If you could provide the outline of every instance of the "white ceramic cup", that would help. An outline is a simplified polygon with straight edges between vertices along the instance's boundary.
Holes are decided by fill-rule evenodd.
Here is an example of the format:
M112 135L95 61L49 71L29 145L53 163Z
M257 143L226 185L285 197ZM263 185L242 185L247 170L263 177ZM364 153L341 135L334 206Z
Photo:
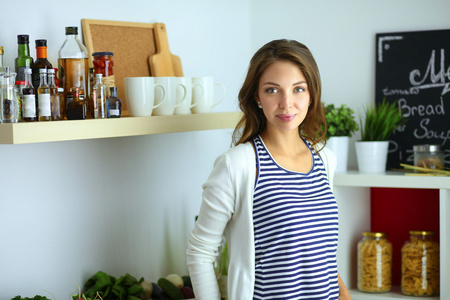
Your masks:
M143 116L151 116L153 109L163 104L162 100L159 104L154 105L155 101L155 86L154 77L129 77L124 79L125 94L127 106L130 116L140 117Z
M191 109L192 113L210 113L213 107L217 105L222 102L225 96L225 86L220 83L214 82L214 78L210 76L203 77L192 77L192 107ZM220 96L215 102L215 87L219 87L223 90Z
M176 100L179 104L175 107L174 114L191 114L192 96L192 79L189 77L175 77L174 81L176 85Z
M184 99L184 97L180 99L180 102L177 102L177 88L180 84L177 84L177 77L155 77L155 102L158 106L153 110L152 115L157 116L169 115L173 115L176 107L178 107ZM163 103L160 105L158 104Z

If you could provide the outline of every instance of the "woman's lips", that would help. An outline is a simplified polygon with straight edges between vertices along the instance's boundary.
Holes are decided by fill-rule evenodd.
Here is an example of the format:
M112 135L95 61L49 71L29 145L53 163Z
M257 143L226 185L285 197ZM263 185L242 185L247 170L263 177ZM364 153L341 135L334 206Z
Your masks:
M295 118L295 114L280 114L276 116L282 121L287 122L291 121Z

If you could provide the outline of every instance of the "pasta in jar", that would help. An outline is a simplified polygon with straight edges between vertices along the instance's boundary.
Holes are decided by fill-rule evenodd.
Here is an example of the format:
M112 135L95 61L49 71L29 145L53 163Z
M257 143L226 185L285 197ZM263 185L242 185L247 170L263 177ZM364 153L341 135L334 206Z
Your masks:
M433 239L434 232L428 231L410 231L410 239L402 248L402 262L401 267L402 271L401 286L402 293L406 295L419 296L431 296L438 295L440 287L439 268L439 246Z
M357 285L359 290L365 292L376 293L387 292L391 290L392 254L392 245L386 238L386 234L378 232L363 232L363 239L358 243L357 276Z

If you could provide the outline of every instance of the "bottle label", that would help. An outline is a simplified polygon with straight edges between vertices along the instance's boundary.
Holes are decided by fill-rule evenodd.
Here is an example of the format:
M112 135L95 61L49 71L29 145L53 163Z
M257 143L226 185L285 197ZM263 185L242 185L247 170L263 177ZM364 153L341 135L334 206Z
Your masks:
M110 116L119 116L120 114L120 110L118 109L110 109L109 112Z
M50 94L38 94L38 102L39 112L39 116L48 117L52 116L51 115L51 105Z
M31 118L36 117L36 110L35 99L35 95L23 95L23 100L22 104L23 112L23 117L26 118Z

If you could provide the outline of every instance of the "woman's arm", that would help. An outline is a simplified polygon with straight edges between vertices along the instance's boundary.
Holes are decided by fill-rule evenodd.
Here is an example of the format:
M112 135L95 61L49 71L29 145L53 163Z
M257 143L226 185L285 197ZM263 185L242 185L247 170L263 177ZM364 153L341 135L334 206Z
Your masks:
M351 300L351 297L349 292L347 288L342 280L338 273L338 277L339 293L339 300Z
M197 222L195 222L194 228L189 237L187 252L187 263L196 298L200 300L220 300L220 295L213 264L218 254L218 248L222 241L224 230L233 212L234 204L234 191L230 180L229 169L226 156L222 155L216 161L212 172L203 187L202 202Z

